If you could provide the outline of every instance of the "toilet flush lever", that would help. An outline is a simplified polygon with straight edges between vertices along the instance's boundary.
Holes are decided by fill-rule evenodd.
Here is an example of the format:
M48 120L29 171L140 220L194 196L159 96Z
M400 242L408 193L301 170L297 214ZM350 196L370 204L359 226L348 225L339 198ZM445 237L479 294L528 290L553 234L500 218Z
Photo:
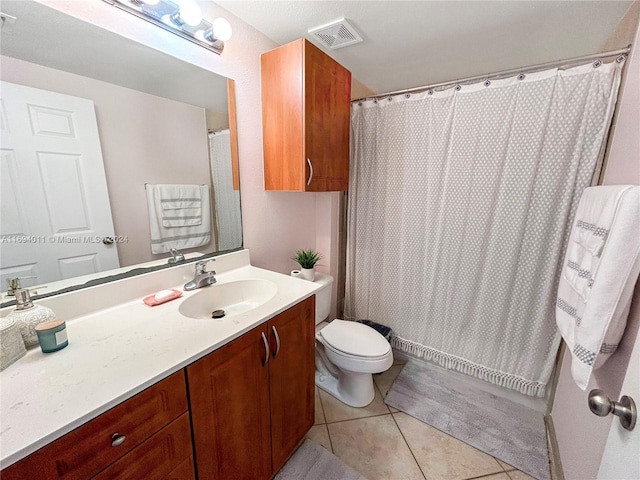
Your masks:
M599 416L606 416L610 413L619 417L622 427L630 431L634 429L637 418L637 410L634 400L630 397L625 395L621 397L620 402L612 401L602 390L595 389L590 391L588 400L588 404L591 412Z

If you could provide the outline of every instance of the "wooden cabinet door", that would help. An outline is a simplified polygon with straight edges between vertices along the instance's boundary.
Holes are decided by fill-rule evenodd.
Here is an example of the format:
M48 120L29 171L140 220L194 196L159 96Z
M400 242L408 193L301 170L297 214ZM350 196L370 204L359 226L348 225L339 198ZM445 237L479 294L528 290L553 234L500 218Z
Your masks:
M318 191L339 191L348 189L351 73L319 49L305 39L300 39L262 54L261 61L263 142L265 190Z
M263 340L263 334L266 340L266 325L261 325L191 365L187 367L187 374L194 440L195 459L198 478L205 480L251 480L270 479L272 470L271 461L269 394L269 351Z
M262 115L265 190L280 190L303 191L306 180L305 174L303 108L303 40L297 40L261 55Z
M274 472L280 469L314 423L315 327L315 296L314 296L287 310L268 322L269 342L271 347L270 376L272 455Z
M304 113L305 135L305 158L307 173L305 187L305 191L344 191L348 189L349 159L351 73L330 57L309 42L305 40L305 109Z

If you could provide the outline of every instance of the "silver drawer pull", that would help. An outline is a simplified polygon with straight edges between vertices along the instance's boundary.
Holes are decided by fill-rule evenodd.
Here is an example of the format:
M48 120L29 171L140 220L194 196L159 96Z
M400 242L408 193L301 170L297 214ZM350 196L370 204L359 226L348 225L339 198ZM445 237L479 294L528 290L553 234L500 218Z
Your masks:
M311 182L313 177L313 167L309 157L308 159L307 157L307 162L309 166L310 172L309 177L306 184L308 185L306 186L310 185Z
M276 329L275 326L272 326L272 331L273 331L276 342L276 350L273 355L274 360L275 359L280 349L280 339Z
M121 435L118 433L114 433L111 438L112 440L111 444L113 448L114 447L121 446L119 445L123 444L126 439L126 435Z
M263 331L261 334L265 349L265 358L263 362L262 363L263 366L266 365L269 359L270 355L270 351L268 341Z

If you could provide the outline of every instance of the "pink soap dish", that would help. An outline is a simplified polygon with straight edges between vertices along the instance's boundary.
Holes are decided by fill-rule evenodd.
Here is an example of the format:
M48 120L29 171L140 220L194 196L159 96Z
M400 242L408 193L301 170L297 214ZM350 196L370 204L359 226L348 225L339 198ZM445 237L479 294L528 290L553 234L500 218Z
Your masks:
M155 300L155 294L146 297L142 300L146 305L153 306L159 305L167 302L173 300L182 296L182 292L175 289L171 289L174 294L161 300Z

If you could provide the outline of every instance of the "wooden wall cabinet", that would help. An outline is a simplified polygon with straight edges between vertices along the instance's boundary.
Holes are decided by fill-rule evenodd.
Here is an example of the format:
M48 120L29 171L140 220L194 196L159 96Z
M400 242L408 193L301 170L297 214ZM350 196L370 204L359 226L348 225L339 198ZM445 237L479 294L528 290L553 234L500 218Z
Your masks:
M261 61L263 139L265 190L322 191L343 191L348 189L351 73L330 57L305 39L301 39L262 54Z
M187 367L191 411L193 423L196 464L199 478L210 480L224 479L247 480L270 479L282 466L314 423L314 339L315 297L311 297L289 309L234 341Z
M70 480L83 480L94 478L101 480L114 479L122 480L127 479L165 480L170 479L190 480L195 478L192 456L191 434L184 371L179 371L135 396L3 470L0 475L3 480L24 480L28 479L49 480L59 479ZM122 442L116 441L116 435L125 438Z

